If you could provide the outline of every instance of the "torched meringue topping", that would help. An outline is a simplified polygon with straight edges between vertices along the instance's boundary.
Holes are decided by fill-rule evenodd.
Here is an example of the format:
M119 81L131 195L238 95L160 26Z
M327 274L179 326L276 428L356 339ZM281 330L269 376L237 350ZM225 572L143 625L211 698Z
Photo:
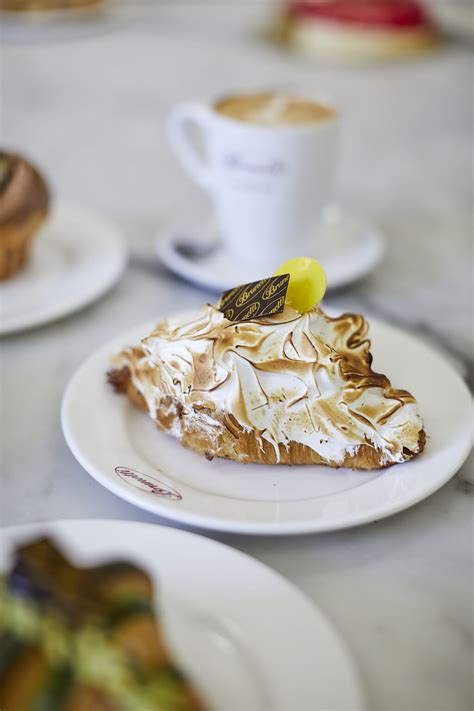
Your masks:
M145 399L150 414L154 419L162 397L169 396L179 403L185 413L198 412L201 407L207 410L200 425L212 430L226 422L230 428L235 421L245 431L254 431L258 438L272 443L279 461L279 444L287 448L292 441L307 446L335 465L343 462L346 453L356 453L361 444L378 449L383 464L406 461L406 451L417 453L423 424L414 397L405 391L393 389L388 378L371 370L370 342L367 338L368 325L361 315L347 314L331 319L319 307L301 315L287 305L280 315L239 323L231 323L212 305L201 307L197 314L166 319L142 343L142 356L137 358L136 348L123 352L120 360L130 368L133 383ZM212 413L221 415L220 422L213 421Z

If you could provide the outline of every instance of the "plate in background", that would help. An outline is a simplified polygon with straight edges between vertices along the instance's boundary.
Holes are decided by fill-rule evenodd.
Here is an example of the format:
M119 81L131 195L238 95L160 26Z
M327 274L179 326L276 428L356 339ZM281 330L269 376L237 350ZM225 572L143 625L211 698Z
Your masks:
M0 335L15 332L42 325L65 316L89 304L100 297L118 281L126 265L126 248L121 236L116 228L94 212L81 207L58 203L53 206L52 212L34 239L31 257L25 267L10 279L0 282Z
M110 558L131 559L151 574L157 588L158 608L176 660L195 682L212 709L230 711L293 711L298 708L316 711L360 711L364 706L358 680L350 657L329 622L295 586L270 568L242 553L222 544L191 533L149 524L121 521L83 520L28 525L5 529L0 535L0 569L5 569L11 543L50 533L78 564L93 565Z

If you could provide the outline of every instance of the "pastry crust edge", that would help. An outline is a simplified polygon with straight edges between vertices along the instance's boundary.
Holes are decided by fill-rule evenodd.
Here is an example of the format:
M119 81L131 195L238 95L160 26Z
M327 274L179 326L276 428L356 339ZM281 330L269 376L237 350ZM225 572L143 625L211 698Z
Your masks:
M306 445L292 441L286 446L280 443L278 458L274 447L271 443L258 437L255 432L244 430L232 416L214 412L207 408L193 407L190 414L186 412L180 402L169 396L162 396L155 421L159 430L170 432L179 428L179 440L183 446L189 448L211 460L215 457L229 459L243 463L296 465L307 464L319 464L335 468L345 467L354 469L371 470L385 468L401 462L384 462L381 451L369 444L361 444L355 452L346 452L343 462L336 463L326 459ZM117 392L126 394L134 406L149 413L145 399L133 383L128 365L120 369L110 370L107 375L109 382ZM420 429L417 452L404 449L404 462L412 459L423 451L426 441L425 430ZM214 433L210 434L209 418L215 421Z

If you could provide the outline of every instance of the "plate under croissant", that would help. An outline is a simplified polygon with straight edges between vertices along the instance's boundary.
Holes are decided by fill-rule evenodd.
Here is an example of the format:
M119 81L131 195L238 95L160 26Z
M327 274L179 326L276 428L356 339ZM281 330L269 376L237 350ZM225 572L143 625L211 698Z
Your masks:
M134 344L151 331L154 324L146 324L118 337L100 349L85 362L70 381L62 404L62 426L68 444L77 460L98 482L125 500L163 517L204 528L254 534L291 534L335 530L372 522L403 510L429 496L453 476L465 460L472 445L472 399L464 382L443 358L412 336L387 324L370 320L370 334L375 370L387 374L394 386L408 389L418 400L428 438L425 451L413 460L387 469L368 472L309 465L289 467L285 466L245 464L215 458L211 461L185 448L169 435L158 431L150 418L112 390L104 378L112 356L127 344Z

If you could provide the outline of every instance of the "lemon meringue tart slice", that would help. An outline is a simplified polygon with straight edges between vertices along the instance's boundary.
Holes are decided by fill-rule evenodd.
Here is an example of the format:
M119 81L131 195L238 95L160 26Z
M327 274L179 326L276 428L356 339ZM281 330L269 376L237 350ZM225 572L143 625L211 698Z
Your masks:
M138 347L128 347L115 357L108 378L117 391L126 393L134 404L148 412L160 429L179 439L182 444L210 458L221 457L245 463L283 464L322 464L334 467L376 469L407 461L420 453L426 444L423 424L415 398L406 391L393 388L388 378L373 371L367 323L362 315L347 314L331 319L319 306L301 314L287 303L281 313L237 323L228 320L218 308L208 304L192 315L164 319Z

